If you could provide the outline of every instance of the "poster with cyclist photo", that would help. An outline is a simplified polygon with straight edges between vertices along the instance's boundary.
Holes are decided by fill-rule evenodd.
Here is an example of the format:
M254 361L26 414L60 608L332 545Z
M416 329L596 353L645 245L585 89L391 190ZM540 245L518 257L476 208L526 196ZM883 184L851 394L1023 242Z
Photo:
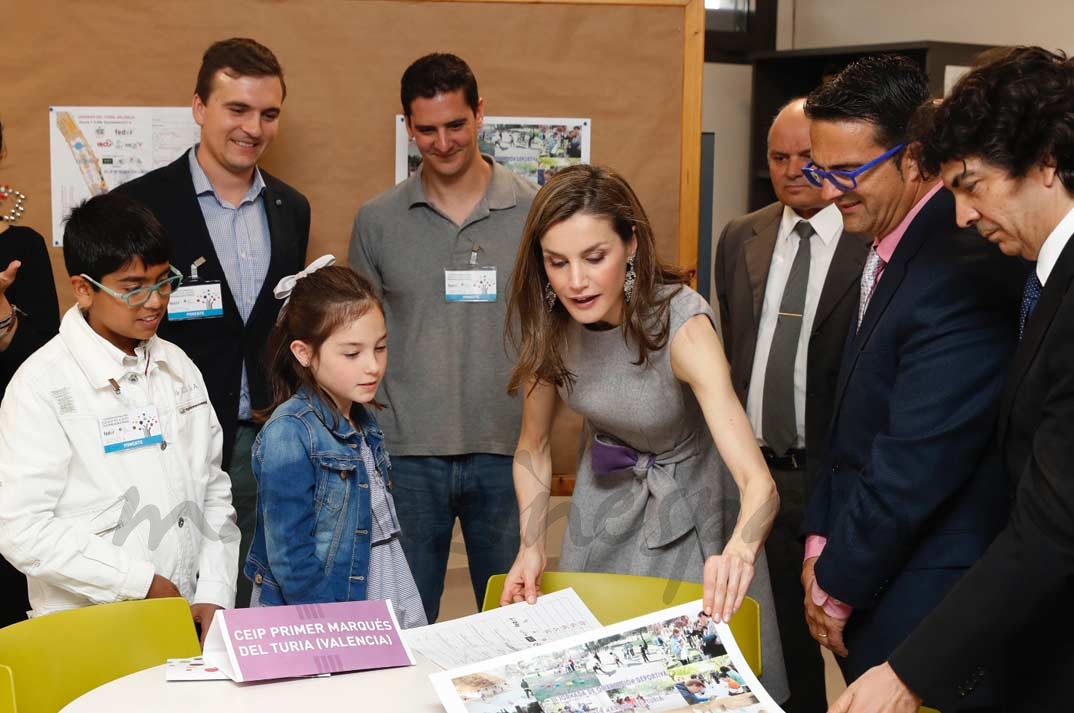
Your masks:
M513 172L541 187L555 172L566 166L590 162L591 119L582 118L501 117L486 116L478 133L479 150ZM400 114L395 117L396 133L395 156L395 183L403 181L420 166L422 158L415 143L409 137L404 116Z
M740 711L744 713L781 713L781 709L770 697L749 668L728 626L703 614L699 600L525 651L435 674L430 679L448 713L604 713L615 711L673 711L679 713L699 713L709 711Z

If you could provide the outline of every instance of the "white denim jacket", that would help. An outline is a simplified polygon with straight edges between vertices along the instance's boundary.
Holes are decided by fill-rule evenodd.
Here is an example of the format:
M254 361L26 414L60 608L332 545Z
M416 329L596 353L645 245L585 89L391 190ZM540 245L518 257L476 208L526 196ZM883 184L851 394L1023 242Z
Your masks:
M0 406L0 554L27 575L32 616L103 602L144 598L155 573L170 579L189 602L234 606L239 544L229 476L221 469L222 433L199 370L178 346L154 336L128 356L93 331L76 305L64 315L58 335L28 359L12 378ZM149 403L156 405L165 443L105 454L98 422Z

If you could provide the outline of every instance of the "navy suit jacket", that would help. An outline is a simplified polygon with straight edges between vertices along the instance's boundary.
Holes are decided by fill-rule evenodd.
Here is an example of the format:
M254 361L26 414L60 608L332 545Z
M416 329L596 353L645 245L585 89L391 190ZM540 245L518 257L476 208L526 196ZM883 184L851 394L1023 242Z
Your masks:
M1007 684L1001 710L1013 712L1070 710L1069 678L1074 666L1074 459L1071 454L1074 443L1074 242L1071 238L1051 272L1016 353L1001 405L997 440L1014 487L1014 501L1008 525L985 554L942 603L892 656L891 666L911 689L948 712L974 696L981 685Z
M194 189L188 155L185 151L177 160L116 188L147 206L163 225L174 246L173 264L187 276L194 260L204 256L206 261L198 270L200 279L221 281L224 313L222 318L171 322L165 318L158 331L160 336L175 343L189 355L203 374L211 402L221 424L224 438L223 467L227 468L231 457L237 426L242 367L246 365L252 408L266 408L271 401L263 363L265 345L282 303L273 296L273 288L282 277L296 273L304 267L309 238L310 206L305 196L261 169L266 186L262 195L270 233L271 255L269 269L248 320L243 322L210 236Z
M839 662L850 680L883 661L984 551L1006 520L1007 479L991 442L1004 375L1016 343L1018 307L1024 270L973 232L956 227L952 194L941 188L911 222L878 283L857 333L852 324L840 370L828 446L816 475L816 487L806 511L803 532L824 535L829 540L814 569L820 588L855 608L843 634L850 656Z

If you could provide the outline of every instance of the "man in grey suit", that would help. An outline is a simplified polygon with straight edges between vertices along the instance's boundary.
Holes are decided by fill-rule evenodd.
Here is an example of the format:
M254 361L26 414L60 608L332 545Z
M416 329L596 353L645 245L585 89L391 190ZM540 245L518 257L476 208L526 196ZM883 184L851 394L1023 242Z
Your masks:
M821 191L806 181L801 169L810 159L809 123L800 98L787 103L775 117L768 136L768 166L778 201L729 223L719 239L714 270L724 346L731 366L733 384L746 410L779 491L782 507L765 545L792 697L783 707L790 713L809 713L826 710L823 659L805 624L800 571L805 549L798 539L804 505L808 500L812 471L820 456L829 423L842 350L858 300L860 278L869 243L868 236L844 232L840 212L821 198Z

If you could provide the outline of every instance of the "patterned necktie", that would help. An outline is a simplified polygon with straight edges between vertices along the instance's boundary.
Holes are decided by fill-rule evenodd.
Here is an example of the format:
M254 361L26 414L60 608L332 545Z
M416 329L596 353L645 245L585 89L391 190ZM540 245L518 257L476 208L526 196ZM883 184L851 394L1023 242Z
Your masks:
M874 245L870 250L862 273L857 328L859 329L880 275L886 263L879 255Z
M1035 308L1042 292L1042 285L1037 275L1035 263L1026 279L1020 309L1019 336L1019 341L1023 338L1027 322Z
M796 411L794 401L794 369L802 325L811 258L810 239L816 233L807 221L799 221L793 230L799 237L797 249L784 290L766 366L762 408L762 435L769 447L778 455L783 455L794 445L797 438Z

